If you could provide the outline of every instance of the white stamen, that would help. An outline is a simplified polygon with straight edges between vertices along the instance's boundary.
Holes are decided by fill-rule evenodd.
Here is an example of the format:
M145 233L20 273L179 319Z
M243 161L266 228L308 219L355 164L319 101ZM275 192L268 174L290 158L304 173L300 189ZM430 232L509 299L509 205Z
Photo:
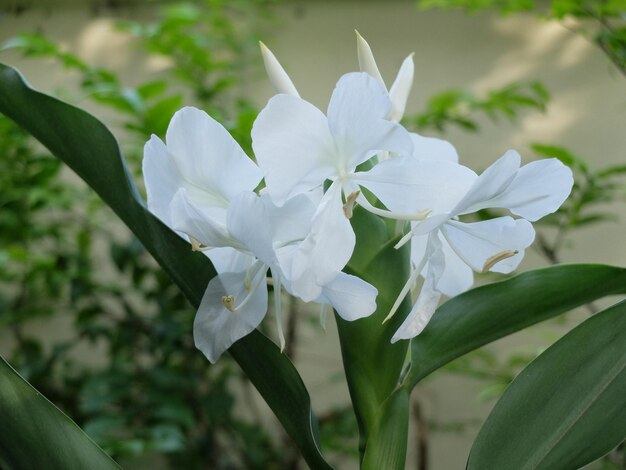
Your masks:
M351 219L353 215L353 209L357 199L360 193L360 191L354 191L348 195L346 199L346 203L343 206L343 211L346 217L346 218Z
M486 260L482 269L481 273L483 274L488 272L494 265L503 260L514 256L520 252L517 250L505 250L490 257Z
M425 210L415 213L409 214L396 212L377 208L370 204L368 200L362 194L358 194L357 201L362 207L370 212L383 217L390 218L398 220L419 221L424 220L432 211L429 209Z
M231 312L235 313L242 309L249 302L256 290L264 279L268 268L267 265L260 263L256 263L260 267L256 270L252 270L246 274L247 276L254 272L249 287L248 286L248 282L247 278L245 287L248 292L243 300L239 305L235 305L235 296L231 295L226 295L222 297L222 301L225 307Z
M235 297L231 295L227 295L222 297L222 301L224 305L229 311L234 313L235 311L234 303L235 301Z
M383 324L389 320L397 311L406 296L411 290L414 286L416 282L418 277L423 269L427 261L428 257L424 256L417 267L413 270L407 281L403 287L395 302L386 318L382 321Z
M329 304L321 304L320 311L320 324L323 330L326 331L326 325L327 317L331 309L331 308Z
M281 353L284 351L286 342L283 330L282 319L281 291L280 274L272 272L273 281L274 289L273 293L274 297L274 311L278 334Z

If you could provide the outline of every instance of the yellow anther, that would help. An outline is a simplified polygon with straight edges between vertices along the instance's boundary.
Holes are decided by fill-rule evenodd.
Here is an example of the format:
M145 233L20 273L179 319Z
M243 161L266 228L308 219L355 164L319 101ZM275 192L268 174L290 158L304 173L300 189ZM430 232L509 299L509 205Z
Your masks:
M486 260L481 272L486 273L498 262L516 255L520 252L517 250L505 250L490 257Z
M353 192L347 196L345 204L343 206L343 212L348 219L352 218L354 205L360 193L360 191L357 191Z
M227 295L222 297L222 301L224 305L230 312L234 312L236 311L234 303L235 303L235 297L231 295Z
M190 236L191 248L192 246L192 251L202 251L206 249L207 247L203 245L197 240L191 237Z

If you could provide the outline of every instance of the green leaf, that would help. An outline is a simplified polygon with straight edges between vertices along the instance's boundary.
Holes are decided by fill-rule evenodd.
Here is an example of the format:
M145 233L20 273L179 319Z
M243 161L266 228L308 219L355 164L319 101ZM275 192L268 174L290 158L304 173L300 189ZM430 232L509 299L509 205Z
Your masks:
M449 300L438 308L427 328L411 342L412 365L406 383L410 387L435 370L466 353L500 338L604 296L626 293L626 269L602 265L560 265L529 271L509 279L476 288Z
M126 224L168 274L194 306L198 306L208 282L216 273L206 256L191 251L189 245L163 224L147 210L132 180L115 139L104 125L86 112L34 90L27 86L17 71L0 63L0 111L23 127L89 184ZM311 409L310 397L296 369L287 357L280 353L279 348L257 330L233 345L229 351L271 408L301 451L308 464L313 468L330 468L319 451L316 421Z
M349 272L358 276L378 288L377 309L373 315L353 322L348 322L336 316L345 372L360 432L360 450L362 458L368 447L372 444L371 435L380 435L380 417L381 409L398 385L408 346L407 342L390 343L391 338L402 322L411 307L407 300L403 303L398 313L387 323L381 324L389 312L408 276L408 252L404 250L396 250L394 246L397 240L389 240L384 222L380 218L360 208L356 208L352 221L357 237L357 246L348 267ZM402 445L406 448L406 439Z
M616 446L626 437L626 408L624 400L626 396L626 301L622 301L588 319L558 341L531 363L512 383L497 404L482 428L471 451L467 469L472 470L492 468L513 468L523 470L566 468L579 468L599 458Z
M119 469L118 465L83 432L76 424L21 377L4 359L0 356L0 421L2 430L0 441L0 467L10 469L32 469L55 468L72 469L87 468L96 470Z

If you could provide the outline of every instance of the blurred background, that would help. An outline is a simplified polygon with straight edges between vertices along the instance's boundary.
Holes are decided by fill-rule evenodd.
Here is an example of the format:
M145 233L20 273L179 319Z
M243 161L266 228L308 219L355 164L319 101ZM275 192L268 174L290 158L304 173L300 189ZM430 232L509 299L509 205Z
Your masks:
M185 105L200 106L225 125L251 156L249 132L256 115L273 93L261 65L258 40L271 47L303 97L324 110L336 81L343 74L357 69L355 29L369 41L387 85L391 84L404 57L414 52L415 82L403 123L411 130L452 141L463 163L480 172L511 147L521 152L524 161L555 156L572 167L577 181L573 194L562 210L537 225L538 236L520 271L565 261L626 265L626 2L477 0L297 1L207 0L191 2L123 0L0 0L0 61L18 68L34 87L88 110L114 131L140 187L142 147L152 133L163 136L173 112ZM194 311L135 239L84 184L7 118L0 115L0 353L30 382L71 417L125 468L297 469L305 467L289 439L239 369L227 356L212 367L194 347L191 334ZM509 382L535 356L598 307L592 306L537 326L461 358L428 379L414 391L407 469L463 469L473 439L490 408ZM303 375L320 419L323 448L337 468L357 468L357 431L342 373L339 347L333 322L321 329L316 308L287 299L287 352ZM626 462L617 451L591 468L618 469ZM274 329L268 320L263 327L272 337ZM477 282L498 280L490 274Z

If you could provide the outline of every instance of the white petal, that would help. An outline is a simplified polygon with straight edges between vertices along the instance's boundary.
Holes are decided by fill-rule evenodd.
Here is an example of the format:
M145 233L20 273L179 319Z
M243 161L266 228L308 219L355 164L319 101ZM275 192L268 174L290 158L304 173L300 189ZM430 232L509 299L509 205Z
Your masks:
M378 293L377 289L370 284L355 276L349 275L341 272L330 282L323 286L322 295L316 302L331 304L339 316L348 321L352 321L369 316L376 310L376 297Z
M453 211L455 215L474 212L478 208L489 207L482 204L492 199L501 193L510 184L519 168L520 164L520 155L515 151L509 150L499 159L489 167L478 177L473 186Z
M371 77L375 79L385 87L384 81L377 66L376 62L370 47L366 40L355 30L357 38L357 54L359 65L359 69L363 72L368 73Z
M214 248L203 252L211 261L218 273L233 272L242 272L250 269L253 264L257 261L255 257L251 255L230 247L221 247L219 248Z
M190 107L185 107L176 113L169 124L166 136L167 148L176 166L185 180L203 192L209 193L215 198L227 201L242 191L254 189L262 178L261 172L254 162L247 157L241 148L224 127L203 111ZM196 196L191 194L193 200Z
M534 230L531 224L524 219L513 219L507 216L480 222L470 223L464 223L456 221L450 221L441 227L442 232L452 248L474 271L481 272L486 267L492 271L507 273L513 271L521 261L525 249L532 244L534 237ZM490 266L497 256L503 258L496 265ZM513 256L514 251L518 251L517 255Z
M265 68L269 78L270 82L278 94L279 93L283 93L299 97L299 95L294 85L285 70L280 64L272 52L267 48L263 42L259 42Z
M444 256L445 268L440 278L435 287L439 291L449 297L456 296L472 287L474 278L472 269L455 253L445 238L439 234L440 241L442 242L442 251Z
M513 213L531 221L535 221L557 210L570 194L573 184L572 170L556 159L547 159L532 162L524 166L518 171L516 176L511 183L502 194L489 202L489 207L500 207L509 209Z
M390 98L392 102L392 111L389 117L390 120L394 122L399 122L402 118L404 114L409 94L412 87L414 73L413 54L411 54L403 61L396 78L389 91Z
M391 102L385 88L376 80L366 73L351 73L345 75L339 80L331 98L328 109L328 124L334 138L338 156L337 164L340 171L351 172L359 164L367 160L379 152L386 151L409 155L412 151L412 143L407 131L401 126L386 119L391 110Z
M277 265L277 262L273 247L273 229L265 205L259 196L252 192L242 192L232 200L228 210L227 226L229 232L260 260L266 264L273 267Z
M425 261L423 264L422 261L427 254L428 239L429 239L428 235L421 235L412 237L411 242L411 248L410 257L413 267L421 266L425 266ZM424 274L425 277L425 271Z
M434 214L448 212L452 209L468 190L476 179L476 174L468 168L455 163L442 160L417 160L410 156L397 156L381 162L368 171L356 173L352 180L367 188L391 211L406 213L415 213L425 210L431 210Z
M147 205L149 210L168 226L172 226L170 218L169 205L176 192L181 186L182 182L182 178L168 156L167 149L164 143L157 136L152 135L150 139L144 146L144 154L142 164L142 170L147 193Z
M265 176L268 191L274 202L281 206L290 196L308 191L322 184L324 180L335 174L336 154L332 136L328 128L327 120L323 113L309 103L296 97L282 94L272 97L256 119L252 131L252 144L258 162Z
M410 313L391 339L391 344L403 339L410 339L421 333L428 323L436 310L442 295L436 288L445 268L445 263L440 241L437 234L432 234L429 238L429 245L427 248L428 266L425 278L419 295Z
M170 218L173 229L183 233L196 240L206 247L234 247L240 249L245 248L239 243L229 234L225 222L225 217L216 217L191 202L189 197L185 188L181 188L175 195L170 205Z
M442 160L458 163L458 155L456 150L450 142L440 139L432 137L427 137L414 133L410 133L413 143L413 157L419 159Z
M288 199L282 207L276 206L266 194L262 194L261 198L265 207L265 211L267 215L273 231L273 238L275 243L280 246L293 242L303 240L309 233L312 221L323 194L318 194L304 193Z
M321 293L321 287L334 279L345 266L351 257L355 243L355 236L349 221L343 212L341 196L341 186L337 183L333 183L326 193L313 219L310 233L294 252L291 268L284 274L291 282L292 293L306 301L314 301Z
M259 283L251 294L246 289L246 271L236 273L222 273L211 280L203 297L194 321L193 331L195 344L211 362L215 363L222 353L231 346L234 342L252 332L261 322L267 311L267 290L265 282ZM235 305L242 301L248 294L252 295L245 306L238 311L232 312L225 307L223 300L224 296L232 295L235 299Z

